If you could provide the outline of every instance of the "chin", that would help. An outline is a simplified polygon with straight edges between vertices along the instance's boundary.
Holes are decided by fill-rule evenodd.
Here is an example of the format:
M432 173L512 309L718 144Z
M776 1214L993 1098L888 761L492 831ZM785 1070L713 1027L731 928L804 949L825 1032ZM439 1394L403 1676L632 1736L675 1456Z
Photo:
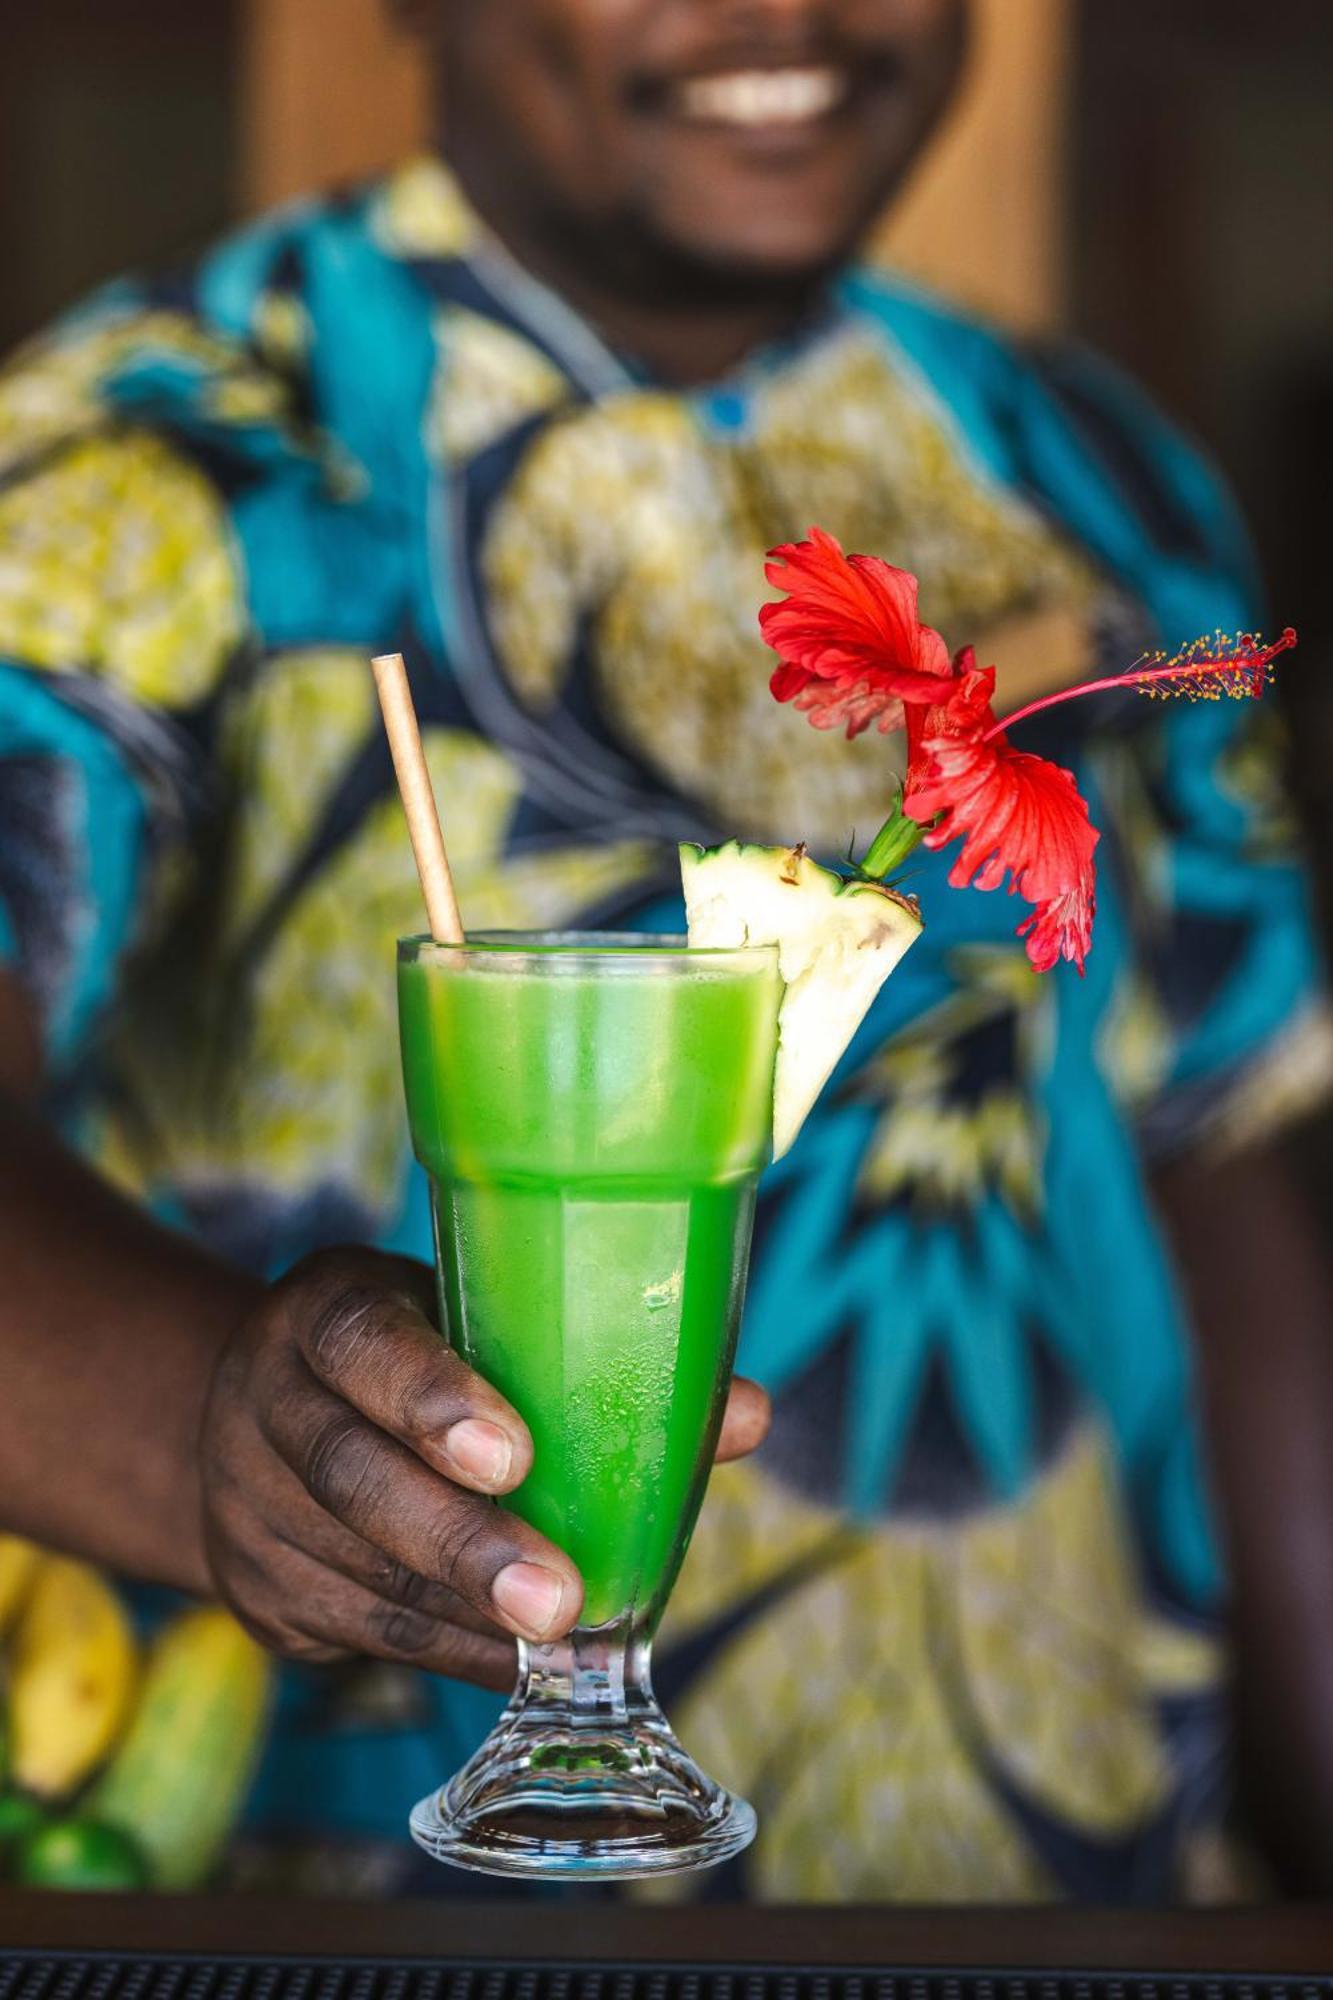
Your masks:
M699 141L678 159L658 158L656 175L640 180L640 215L652 236L700 266L789 284L821 277L853 255L897 178L896 163L856 142L853 134L839 133L827 140L754 142L744 156L739 145Z
M653 235L677 262L736 285L777 286L790 290L818 283L852 256L866 226L858 216L854 221L794 211L766 213L752 211L748 214L709 217L706 227L697 213L685 219L669 216L654 218Z
M841 239L831 242L823 233L776 230L723 232L677 242L678 253L703 269L757 282L780 282L789 286L817 282L849 258L853 246Z

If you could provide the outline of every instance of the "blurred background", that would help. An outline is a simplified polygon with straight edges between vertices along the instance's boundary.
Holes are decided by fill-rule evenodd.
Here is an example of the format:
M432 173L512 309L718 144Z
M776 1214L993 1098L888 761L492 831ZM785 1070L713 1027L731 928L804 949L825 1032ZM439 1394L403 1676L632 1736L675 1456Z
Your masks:
M1323 693L1333 625L1325 574L1333 523L1327 467L1333 448L1333 5L1323 0L979 0L971 82L947 132L881 236L880 251L946 291L1034 335L1071 331L1118 357L1204 441L1238 489L1262 550L1276 619L1299 626L1303 649L1281 685L1296 722L1294 774L1333 907L1333 696ZM374 170L422 142L425 102L410 48L392 32L384 0L59 0L22 8L10 1L0 82L0 344L6 350L95 282L124 268L166 261L256 208Z

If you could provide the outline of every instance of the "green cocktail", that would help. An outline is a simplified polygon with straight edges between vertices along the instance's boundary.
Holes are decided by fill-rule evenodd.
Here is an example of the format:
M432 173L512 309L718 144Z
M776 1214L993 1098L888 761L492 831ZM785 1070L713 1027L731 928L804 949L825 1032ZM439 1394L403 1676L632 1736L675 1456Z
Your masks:
M527 964L515 970L450 971L448 947L410 956L399 971L404 1066L414 1146L435 1187L443 1314L455 1346L522 1413L534 1436L534 1468L512 1502L517 1512L571 1555L585 1579L585 1624L656 1615L681 1559L715 1441L742 1297L756 1178L769 1153L777 991L776 971L761 952L737 965L710 965L668 977L645 951Z
M521 1412L534 1436L534 1468L508 1504L571 1555L586 1581L582 1627L565 1646L521 1649L520 1687L498 1730L443 1793L419 1807L413 1830L435 1853L476 1866L541 1874L573 1867L623 1875L720 1859L750 1837L754 1816L698 1773L670 1735L647 1683L647 1646L687 1546L703 1493L721 1419L742 1300L757 1178L770 1153L776 1026L782 989L772 948L693 952L671 941L569 936L496 938L445 947L414 939L400 947L399 985L405 1079L414 1145L434 1187L442 1312L450 1340Z

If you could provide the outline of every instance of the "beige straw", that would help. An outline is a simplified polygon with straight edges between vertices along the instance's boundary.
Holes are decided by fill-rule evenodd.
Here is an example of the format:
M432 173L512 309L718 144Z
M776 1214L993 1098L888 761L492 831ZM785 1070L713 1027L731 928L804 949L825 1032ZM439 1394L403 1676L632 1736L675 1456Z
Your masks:
M375 656L372 667L432 935L437 943L463 944L465 940L433 789L422 748L420 734L402 654Z

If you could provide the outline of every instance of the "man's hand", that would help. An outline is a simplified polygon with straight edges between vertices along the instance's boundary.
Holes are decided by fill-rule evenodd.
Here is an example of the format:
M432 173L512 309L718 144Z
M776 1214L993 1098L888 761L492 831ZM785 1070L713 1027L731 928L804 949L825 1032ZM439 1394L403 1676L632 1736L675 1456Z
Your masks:
M308 1258L262 1299L221 1354L200 1436L205 1549L217 1588L248 1627L275 1651L310 1661L366 1652L507 1691L514 1681L513 1634L538 1642L560 1637L577 1621L583 1585L570 1559L515 1516L488 1503L518 1486L532 1464L532 1438L514 1410L453 1353L430 1322L432 1280L423 1266L365 1251L339 1251ZM754 1383L734 1384L718 1457L734 1457L756 1447L768 1428L768 1399Z

